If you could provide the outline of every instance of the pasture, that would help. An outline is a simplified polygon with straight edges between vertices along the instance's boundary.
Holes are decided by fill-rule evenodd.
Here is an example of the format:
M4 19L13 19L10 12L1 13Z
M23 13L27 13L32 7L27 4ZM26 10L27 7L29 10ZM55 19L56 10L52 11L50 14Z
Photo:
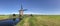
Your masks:
M22 19L24 20L22 20L15 26L60 26L60 15L33 15L33 17L31 17L27 16Z
M11 15L0 15L0 20L9 19L13 18L13 16ZM18 15L16 15L16 18L18 18Z
M10 17L7 15L0 15L0 20L7 19Z

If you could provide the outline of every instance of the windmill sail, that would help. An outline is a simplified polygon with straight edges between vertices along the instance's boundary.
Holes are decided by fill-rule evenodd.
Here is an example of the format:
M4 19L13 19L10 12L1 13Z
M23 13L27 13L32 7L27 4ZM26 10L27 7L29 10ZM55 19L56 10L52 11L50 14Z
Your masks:
M22 3L21 5L21 10L23 10Z

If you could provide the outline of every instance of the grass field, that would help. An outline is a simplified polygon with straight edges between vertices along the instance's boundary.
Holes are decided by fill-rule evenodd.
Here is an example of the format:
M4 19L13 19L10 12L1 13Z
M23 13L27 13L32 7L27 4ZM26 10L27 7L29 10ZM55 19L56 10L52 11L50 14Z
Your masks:
M0 20L7 19L10 17L7 15L0 15Z
M32 17L28 17L28 16L24 18L23 17L23 21L22 19L16 26L60 26L60 15L35 15Z
M14 17L11 15L0 15L0 20L9 19ZM18 15L15 17L18 18Z

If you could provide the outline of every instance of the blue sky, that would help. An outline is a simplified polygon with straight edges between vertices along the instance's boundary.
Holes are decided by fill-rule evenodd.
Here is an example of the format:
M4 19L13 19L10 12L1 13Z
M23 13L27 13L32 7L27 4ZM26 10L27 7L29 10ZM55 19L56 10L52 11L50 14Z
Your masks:
M24 13L29 14L60 14L60 0L0 0L0 14L14 14L12 13L18 14L19 12L20 7L21 5L21 1L24 9L29 9L26 11L24 11Z

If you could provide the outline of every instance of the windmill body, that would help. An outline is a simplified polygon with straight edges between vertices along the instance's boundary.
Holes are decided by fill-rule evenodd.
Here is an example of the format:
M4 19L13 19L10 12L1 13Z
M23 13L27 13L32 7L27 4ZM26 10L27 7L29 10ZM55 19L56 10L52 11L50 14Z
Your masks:
M19 11L19 17L20 19L23 15L24 10L23 9L22 5L21 4L21 9Z
M25 12L23 10L19 10L19 15L23 16L23 12Z

